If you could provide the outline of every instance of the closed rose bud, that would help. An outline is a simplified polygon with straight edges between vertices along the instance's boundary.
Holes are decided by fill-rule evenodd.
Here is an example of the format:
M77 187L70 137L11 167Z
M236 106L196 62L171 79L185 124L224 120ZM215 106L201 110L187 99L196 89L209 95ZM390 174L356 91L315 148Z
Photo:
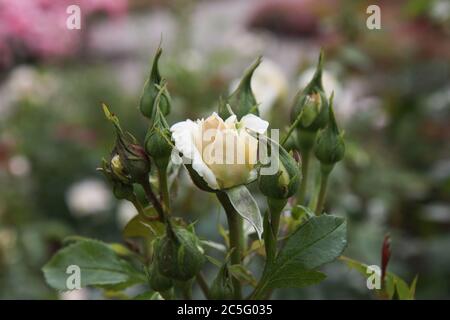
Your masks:
M171 137L169 127L162 113L157 105L155 117L153 122L152 127L148 132L145 139L145 149L147 153L151 156L154 161L156 165L164 169L167 165L172 151Z
M125 183L129 183L130 182L127 176L125 175L123 165L118 154L114 154L111 159L110 163L110 167L114 176L118 178L121 181Z
M234 294L235 294L234 290L233 281L232 277L229 271L229 263L227 262L220 268L218 273L211 286L209 294L210 294L210 299L217 300L230 300L235 298Z
M141 113L146 117L152 120L155 114L155 101L157 96L160 89L163 85L163 81L160 74L158 65L160 57L162 53L162 49L159 47L157 51L153 60L152 67L148 78L145 83L142 94L140 99L139 106ZM170 114L170 97L167 90L165 88L160 100L160 109L164 116Z
M271 145L271 163L260 168L258 182L259 180L259 187L262 193L269 198L280 199L286 199L292 196L297 190L300 184L301 173L300 172L298 163L294 159L283 147L270 140ZM276 161L275 165L278 167L275 174L265 174L264 169L274 165L272 161ZM278 149L278 155L272 154L276 151L275 145Z
M297 149L298 143L297 132L295 131L293 131L290 135L286 141L283 145L286 151L291 152L289 151L293 150Z
M115 151L117 152L120 157L124 170L124 171L133 183L139 183L148 179L148 175L150 171L150 163L148 157L145 152L143 148L138 144L135 138L130 135L129 137L118 137L117 139Z
M328 103L325 92L323 88L322 81L323 55L321 52L316 70L316 71L312 79L305 88L296 95L291 115L291 119L294 123L298 118L297 127L298 129L312 131L316 131L322 128L326 125L328 116Z
M305 153L312 149L314 145L316 139L317 133L316 131L310 131L302 129L297 129L296 134L297 132L297 147L300 152L305 152Z
M327 126L322 130L318 133L314 147L314 151L316 158L320 161L322 165L331 166L340 161L344 157L345 151L345 146L343 137L338 128L336 122L333 110L332 102L333 96L330 99L329 117L329 121Z
M231 108L232 112L236 115L238 120L239 120L244 116L250 113L257 115L259 115L258 104L255 97L251 87L251 82L254 71L258 67L261 62L261 57L258 57L256 61L246 70L240 82L235 91L234 91L225 99L221 99L219 102L219 114L222 119L226 119L232 115L227 107L228 104Z
M162 292L168 290L173 287L173 281L169 278L166 277L160 273L157 265L154 261L149 269L149 274L148 272L149 280L149 284L151 288L155 291Z
M158 269L161 274L167 277L175 280L184 281L190 280L192 278L200 271L205 260L204 251L200 244L199 240L195 234L186 229L178 227L168 227L166 235L158 242L156 249L156 260L158 265Z
M111 184L113 188L113 193L116 198L120 200L125 199L130 200L134 198L134 192L133 187L130 181L122 174L120 160L118 154L112 157L110 163L104 159L102 161L102 167L97 170L102 172Z
M106 105L103 105L103 109L106 116L114 125L116 130L116 143L113 152L113 157L114 161L113 166L114 172L120 177L124 177L131 183L139 183L146 180L150 171L150 162L148 157L143 148L138 143L136 139L129 133L122 130L120 126L118 118L110 112Z

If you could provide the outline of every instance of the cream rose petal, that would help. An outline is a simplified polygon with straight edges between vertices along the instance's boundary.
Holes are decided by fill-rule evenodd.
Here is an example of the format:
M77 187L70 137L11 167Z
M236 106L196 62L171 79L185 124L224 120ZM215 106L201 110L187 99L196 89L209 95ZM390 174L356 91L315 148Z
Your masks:
M192 160L192 168L203 178L210 188L215 189L220 189L214 174L208 166L204 162L199 151L196 146L194 141L199 134L201 134L201 123L196 123L190 120L186 120L175 124L171 127L172 137L175 143L176 149L183 154L183 156Z
M244 126L242 127L247 128L251 130L260 134L264 134L267 130L269 123L266 121L253 114L248 114L242 117L240 123Z

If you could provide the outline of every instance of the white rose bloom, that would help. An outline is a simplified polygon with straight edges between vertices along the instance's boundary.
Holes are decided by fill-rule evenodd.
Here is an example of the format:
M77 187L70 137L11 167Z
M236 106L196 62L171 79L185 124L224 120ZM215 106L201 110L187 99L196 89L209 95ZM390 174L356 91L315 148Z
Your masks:
M171 128L172 136L177 150L183 154L185 158L189 159L193 169L202 177L209 187L215 190L228 188L246 183L250 177L254 166L257 161L258 141L248 133L246 129L256 132L260 134L265 134L269 124L255 115L251 114L246 115L238 122L234 114L224 121L219 115L213 113L209 118L195 121L188 120L174 124Z
M287 94L288 90L288 81L285 75L279 66L271 60L263 59L260 65L255 70L251 80L251 85L255 98L259 105L258 108L261 116L265 118L277 101ZM239 84L240 79L236 79L232 81L230 88L230 92L233 92Z

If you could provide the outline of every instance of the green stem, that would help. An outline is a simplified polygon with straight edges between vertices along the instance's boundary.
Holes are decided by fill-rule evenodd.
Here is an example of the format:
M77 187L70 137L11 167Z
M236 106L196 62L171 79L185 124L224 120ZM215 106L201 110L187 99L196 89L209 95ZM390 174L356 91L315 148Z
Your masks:
M158 166L159 183L161 198L166 212L170 212L170 198L168 182L167 171L167 163L166 165Z
M147 221L154 221L154 217L147 216L145 213L145 210L143 206L135 194L134 194L132 198L128 199L135 207L138 212L139 217Z
M142 186L149 201L153 206L157 212L161 221L161 222L165 223L169 221L166 217L164 210L161 204L156 196L153 191L148 180L145 180L141 182L141 186Z
M281 213L287 202L287 199L279 199L267 198L269 210L268 212L270 215L270 220L267 226L269 230L267 230L267 234L264 238L265 242L267 260L265 265L268 266L273 263L276 256L277 250L278 235Z
M329 175L333 167L321 165L321 170L320 187L319 191L318 198L315 210L316 215L320 215L322 213L326 196L326 192L327 188L328 180Z
M206 298L206 299L210 299L210 294L208 285L204 276L200 271L196 276L196 279L199 286L203 293Z
M218 191L216 194L219 201L223 207L227 216L229 231L230 250L234 249L233 250L230 258L231 264L241 264L241 257L242 253L241 249L242 241L242 227L241 218L232 205L227 196L226 193ZM234 278L233 279L233 283L235 295L235 299L242 300L242 290L240 281Z
M134 193L131 198L129 200L135 207L138 212L139 215L145 218L144 208L143 207L141 203L138 199L136 195Z
M301 153L302 159L302 178L297 197L297 204L302 205L304 205L306 193L307 188L310 162L311 154L311 149L308 149Z
M281 213L287 202L287 199L278 199L268 198L267 200L269 209L267 213L266 212L268 221L265 223L264 230L264 237L266 253L266 260L262 276L260 280L258 285L253 293L250 297L252 299L260 299L271 295L272 291L266 292L265 288L261 284L265 284L265 278L268 274L270 267L275 261L277 253L278 234L280 221Z
M297 126L301 119L301 117L303 113L303 108L298 115L295 120L291 125L288 130L288 131L284 137L281 142L281 146L284 146L285 142L286 143L293 131Z
M162 291L158 293L165 299L163 300L173 300L174 298L174 293L173 288L170 289L166 291Z
M266 281L267 273L263 273L263 275L260 280L257 286L253 292L249 297L250 300L261 300L266 294Z
M182 295L184 300L192 300L192 290L191 286L186 283L186 284L182 286L181 291L182 289Z

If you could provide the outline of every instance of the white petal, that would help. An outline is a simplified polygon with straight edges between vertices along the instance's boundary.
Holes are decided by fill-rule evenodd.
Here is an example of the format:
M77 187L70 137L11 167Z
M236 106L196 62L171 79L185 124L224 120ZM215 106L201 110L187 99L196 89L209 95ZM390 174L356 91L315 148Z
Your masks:
M253 114L248 114L244 116L243 116L240 121L244 128L247 128L251 130L260 134L264 134L267 130L269 123L266 121Z
M235 124L237 120L236 115L232 114L234 115L229 116L225 121L225 122L227 125L230 124Z
M175 124L171 127L172 137L175 143L176 149L183 154L184 157L192 160L192 168L203 178L210 188L215 189L220 188L215 177L215 176L211 170L204 162L198 149L195 144L195 137L202 132L199 132L202 123L197 123L190 120L186 120Z

